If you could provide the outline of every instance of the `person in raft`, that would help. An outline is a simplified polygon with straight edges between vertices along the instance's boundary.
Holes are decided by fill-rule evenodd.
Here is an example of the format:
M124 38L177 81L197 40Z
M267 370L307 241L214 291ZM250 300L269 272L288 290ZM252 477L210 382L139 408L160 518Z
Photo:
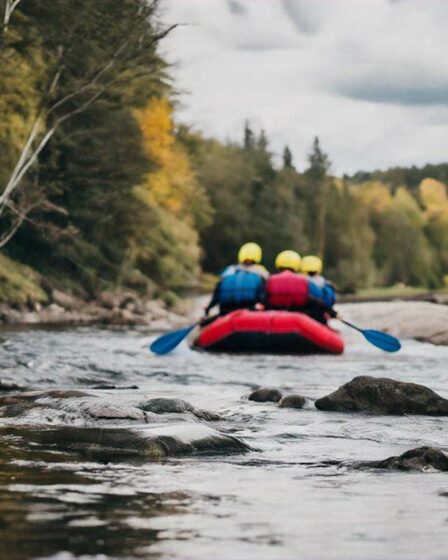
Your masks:
M269 274L265 268L261 265L262 253L261 247L255 243L247 243L240 248L238 255L238 264L227 267L222 274L220 280L217 284L211 299L205 310L206 317L212 308L219 304L220 312L220 316L235 310L243 308L250 309L254 309L257 304L264 301L265 287L265 280Z
M257 243L249 242L241 246L238 253L238 264L226 267L220 276L225 276L233 273L237 270L243 270L253 272L259 274L266 280L269 276L269 271L261 264L262 258L262 249Z
M299 311L307 314L319 322L326 324L329 317L337 315L332 309L335 298L324 290L315 283L309 276L299 273L301 269L301 257L296 251L287 250L278 254L275 261L275 266L278 272L270 277L266 284L266 309L276 309L292 311Z
M331 282L322 275L323 267L323 262L320 257L312 255L307 255L302 258L301 265L301 272L309 276L310 280L322 290L323 294L323 300L327 306L327 307L332 308L336 301L336 294L334 286Z

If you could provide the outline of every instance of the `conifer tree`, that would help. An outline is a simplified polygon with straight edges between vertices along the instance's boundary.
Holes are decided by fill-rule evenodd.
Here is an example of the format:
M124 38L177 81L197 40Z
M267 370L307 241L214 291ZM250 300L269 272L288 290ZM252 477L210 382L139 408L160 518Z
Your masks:
M311 244L315 253L321 257L323 257L325 250L325 223L327 192L327 188L330 182L328 172L331 164L328 157L322 150L320 146L319 138L315 137L312 150L308 158L309 166L305 173L307 180L309 191L308 193L309 197L310 217L309 232Z
M286 169L294 169L292 152L291 151L288 145L286 145L283 152L283 168Z
M264 129L262 129L257 140L257 147L259 151L263 152L267 152L268 144L266 133Z
M255 142L254 134L251 128L250 129L250 124L248 120L245 121L244 132L244 148L247 150L251 150L254 148Z

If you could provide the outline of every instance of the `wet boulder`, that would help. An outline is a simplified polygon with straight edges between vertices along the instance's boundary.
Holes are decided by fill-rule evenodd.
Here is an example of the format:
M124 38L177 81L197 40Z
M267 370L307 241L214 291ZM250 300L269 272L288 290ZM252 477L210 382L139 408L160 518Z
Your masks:
M383 460L377 461L366 461L357 463L353 466L358 469L368 469L372 468L407 471L418 471L422 472L430 470L444 471L448 471L448 457L439 449L425 446L409 450L398 456L393 456Z
M62 449L67 450L79 451L94 457L98 460L130 456L143 457L149 460L158 460L168 457L203 454L211 455L222 454L243 453L252 449L241 440L200 424L183 423L174 425L138 429L120 428L83 428L67 426L28 432L28 438L41 443L55 444Z
M256 402L279 402L282 397L282 393L278 390L274 388L266 387L260 387L252 392L249 396L248 400Z
M53 289L51 293L51 300L56 304L65 309L70 310L76 310L80 308L83 302L78 298L71 294L65 293L57 289Z
M282 397L279 402L279 408L289 408L302 409L305 404L306 398L300 395L293 394L287 395Z
M443 416L448 415L448 400L440 396L429 388L419 384L402 382L387 378L378 378L367 376L360 376L353 379L332 393L315 401L315 405L319 410L339 412L365 412L377 414L389 414L393 415L414 414L437 416Z
M153 398L142 402L137 405L139 409L156 414L163 414L172 413L176 414L189 413L200 419L207 421L216 421L221 419L218 414L208 411L196 408L188 402L175 398Z
M146 413L142 410L136 407L111 404L106 402L87 402L80 405L79 410L81 414L96 420L130 420L134 421L147 422L148 420Z

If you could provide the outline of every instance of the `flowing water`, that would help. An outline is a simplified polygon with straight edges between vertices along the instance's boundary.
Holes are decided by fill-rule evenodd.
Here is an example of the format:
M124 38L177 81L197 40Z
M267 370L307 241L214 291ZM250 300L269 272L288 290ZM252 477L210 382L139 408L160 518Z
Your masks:
M318 412L309 402L304 410L282 409L272 403L257 404L247 400L247 395L255 386L273 386L314 399L326 394L357 375L385 376L424 384L448 397L448 349L405 340L401 354L387 355L367 345L360 336L348 333L347 353L339 357L245 356L211 355L190 351L185 345L166 358L151 356L146 346L155 337L144 330L111 330L85 327L65 330L20 329L0 331L0 378L41 389L74 388L92 392L117 404L134 404L144 397L179 397L201 408L219 412L224 419L207 425L239 437L255 449L246 453L179 457L155 461L136 455L109 458L95 448L87 455L32 436L41 429L74 423L84 428L87 424L74 414L32 412L24 417L1 418L0 493L0 558L11 560L34 558L74 559L209 558L274 559L292 558L321 559L431 559L446 558L448 535L448 475L436 472L412 473L367 470L359 471L324 462L381 459L424 444L447 448L447 419L414 416L398 417ZM138 421L116 420L113 426L138 425ZM112 422L90 422L99 431ZM94 388L113 383L117 389ZM190 426L199 419L183 419Z

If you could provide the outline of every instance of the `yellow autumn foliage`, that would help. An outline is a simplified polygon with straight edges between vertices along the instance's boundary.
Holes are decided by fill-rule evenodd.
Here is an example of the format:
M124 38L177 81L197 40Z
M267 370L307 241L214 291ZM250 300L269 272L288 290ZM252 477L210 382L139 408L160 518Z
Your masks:
M388 187L379 181L365 182L360 188L355 191L358 195L364 205L365 205L371 210L376 213L381 214L387 210L392 205L392 196Z
M448 209L448 203L447 188L445 184L432 178L426 178L420 183L419 188L420 199L424 208L425 208L429 217L439 214L447 213Z
M144 109L139 110L135 113L143 138L145 150L150 159L155 165L156 169L147 175L145 182L139 189L139 196L143 199L147 199L151 204L155 203L174 215L184 220L191 226L201 227L209 221L210 208L204 189L199 183L192 168L188 154L181 144L176 141L173 117L173 106L167 98L152 98Z

